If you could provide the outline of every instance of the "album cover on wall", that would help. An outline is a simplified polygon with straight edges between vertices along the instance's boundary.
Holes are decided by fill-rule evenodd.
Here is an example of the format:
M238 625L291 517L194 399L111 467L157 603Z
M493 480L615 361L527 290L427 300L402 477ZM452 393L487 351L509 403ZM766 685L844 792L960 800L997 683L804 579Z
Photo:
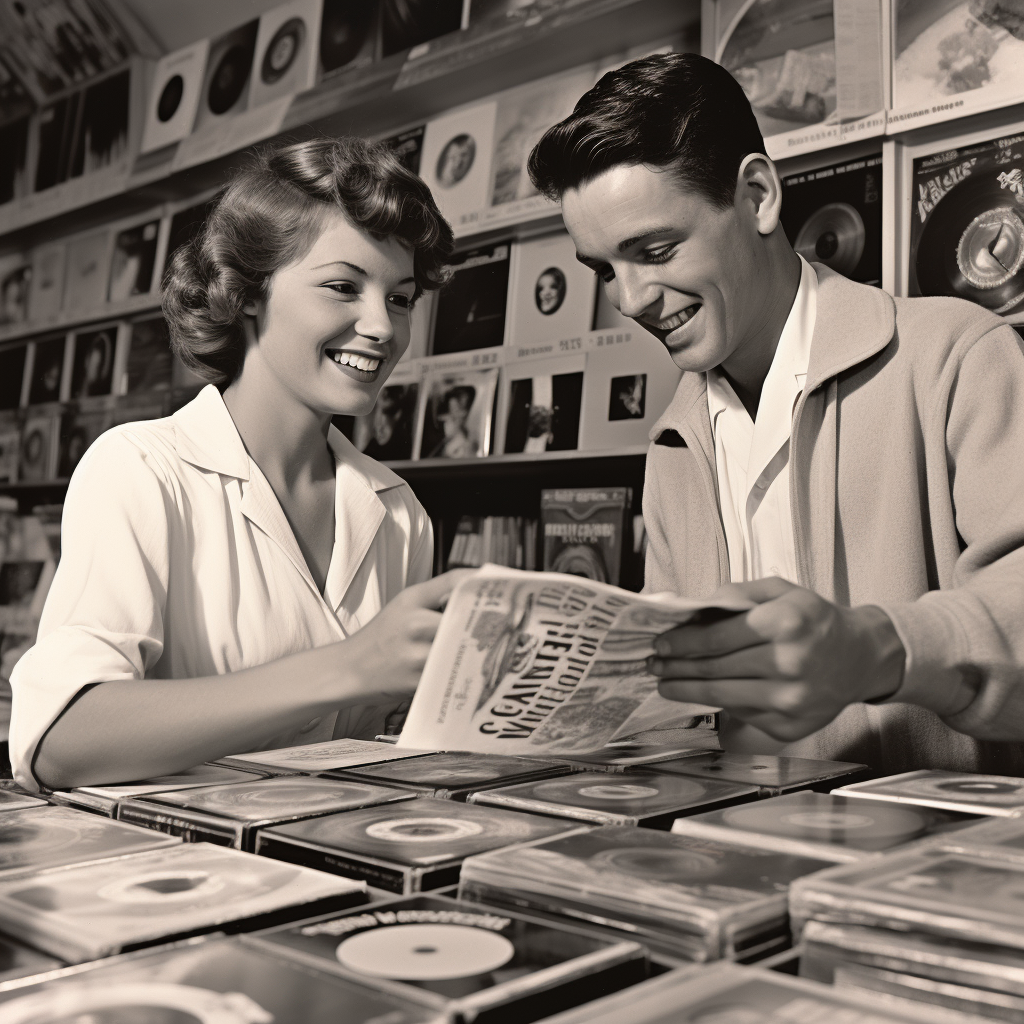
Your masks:
M96 1022L131 1021L135 1024L330 1024L339 1024L339 1006L344 1008L345 1021L354 1024L438 1024L437 1015L420 1004L404 1001L336 975L315 971L236 937L206 939L155 952L148 950L70 968L29 985L0 992L0 1014L15 1020L55 1020L63 1016L72 1020Z
M1017 134L914 158L910 215L910 260L908 280L910 295L948 295L969 299L996 313L1019 321L1024 319L1024 136Z
M139 828L95 816L67 807L48 806L21 810L13 810L0 814L0 878L40 872L58 866L99 861L138 852L169 848L178 845L178 840Z
M854 763L774 755L750 754L714 750L695 752L687 756L665 761L652 767L655 771L707 779L715 779L758 786L763 796L775 796L798 789L831 790L841 783L847 784L857 781L867 772L867 766Z
M15 414L0 414L0 482L11 483L17 481L20 455L21 430ZM2 355L0 352L0 374L3 370Z
M566 573L618 586L621 575L627 520L631 510L632 488L612 487L608 488L556 488L541 490L542 565L544 571Z
M384 57L421 45L448 33L459 31L463 26L463 0L381 0L381 27L382 53Z
M73 178L110 167L127 157L130 113L130 71L126 70L90 86L84 91L81 110L81 121L77 128L69 176Z
M591 771L556 779L510 785L474 794L469 798L470 802L574 819L605 825L643 826L649 828L669 829L677 817L756 798L758 792L754 787L722 782L705 781L638 771L611 778L607 772Z
M70 394L72 400L111 394L118 328L116 323L108 326L77 333L74 338L74 350Z
M633 330L597 333L586 340L588 344L579 447L587 450L648 443L649 431L668 405L674 393L681 374L661 344L635 325Z
M86 451L99 436L112 425L109 409L91 409L71 408L62 415L60 425L57 473L58 478L67 479L71 476Z
M289 959L293 958L315 970L337 973L426 1005L448 1020L467 1020L487 1024L512 1018L526 1024L644 979L648 970L641 946L583 932L561 922L542 921L440 896L416 896L377 904L355 912L262 933L251 941Z
M255 60L250 107L256 107L272 100L309 89L315 84L316 76L315 48L317 43L316 34L321 11L319 0L292 0L261 14L255 48Z
M20 404L27 356L27 344L22 341L0 347L0 410L16 409Z
M563 231L516 244L513 251L510 286L508 345L523 346L555 338L579 338L588 331L594 315L596 275L576 260L575 246L567 233Z
M672 829L677 833L740 843L839 862L854 861L896 848L918 839L954 832L978 821L976 816L929 808L906 807L880 801L852 800L840 795L804 791L757 801L749 805L712 811L677 820Z
M783 178L782 224L794 249L808 261L821 263L854 281L877 286L881 286L882 247L882 158L880 154L816 169Z
M1018 5L990 0L903 0L892 4L894 51L890 124L899 131L1022 101L1024 97L1020 68L1024 55L1024 22Z
M271 750L237 754L223 759L219 762L254 770L267 769L286 772L313 773L423 755L426 751L396 748L392 743L346 738Z
M319 77L323 79L365 66L373 61L376 55L379 18L379 0L323 0L319 34Z
M28 316L28 302L32 273L32 263L30 257L15 253L0 258L0 325L4 325L24 322Z
M579 98L593 86L593 69L590 65L567 73L550 76L503 93L498 97L494 135L494 150L489 199L490 205L495 206L539 196L530 178L526 166L529 154L547 130L570 114Z
M248 108L259 19L254 19L211 41L194 128L197 133L219 123L223 117L239 113Z
M42 108L38 116L38 139L35 165L34 192L40 192L65 181L69 178L76 135L76 125L80 116L83 94L79 92L64 97Z
M338 872L388 891L406 894L452 884L457 881L462 861L472 854L563 832L571 826L566 821L424 796L400 803L345 812L261 830L257 838L257 854L326 871Z
M67 245L62 241L41 246L33 251L32 258L31 284L28 300L28 319L37 322L52 318L59 312L62 306L67 262Z
M379 393L373 409L369 414L355 418L351 440L359 450L379 461L411 460L416 449L418 419L417 415L422 383L422 369L417 361L398 364Z
M505 338L506 313L510 272L511 243L506 242L470 250L453 257L452 276L446 287L438 293L435 302L432 354L439 355L501 346Z
M395 154L403 166L415 174L419 174L425 128L425 125L419 125L392 135L382 140Z
M826 861L668 833L651 829L606 825L509 849L501 849L469 858L463 866L459 897L534 909L643 934L647 947L698 962L771 948L787 931L787 886L796 879L829 866Z
M468 356L461 360L450 358L432 360L423 382L422 418L418 458L468 458L485 456L491 452L493 415L499 370L497 365L457 368L450 364L460 362L471 362Z
M172 359L168 326L162 315L158 314L131 322L128 353L124 378L117 392L124 394L168 389L171 385Z
M26 418L21 431L20 456L18 471L18 480L25 482L41 482L53 479L55 475L56 447L58 428L58 417L54 415L31 415Z
M583 353L577 355L536 359L507 359L502 384L499 420L504 426L502 450L507 453L575 450L578 444L585 362Z
M22 197L30 192L27 167L29 130L30 118L24 117L0 126L0 205Z
M164 262L163 266L165 271L170 267L174 253L184 244L192 240L204 226L212 205L213 195L208 195L199 202L190 201L172 214Z
M29 404L34 405L60 401L61 395L67 337L62 334L36 339L33 343L33 354L29 397Z
M159 60L154 70L152 87L148 99L145 125L140 149L141 153L147 153L179 141L191 132L200 100L210 40L204 38L166 55Z
M365 887L362 883L204 843L182 844L176 841L167 848L92 864L82 864L20 878L0 880L0 903L7 932L45 952L75 963L213 931L234 932L267 926L365 903Z
M106 297L113 302L120 302L136 295L149 294L154 284L161 222L156 218L134 225L118 232L114 239Z
M118 819L184 838L187 842L206 842L253 852L257 829L265 827L363 807L411 799L414 795L382 786L305 777L280 777L269 779L167 792L125 800L119 805Z
M436 118L427 124L423 144L420 174L431 190L441 212L458 231L460 224L470 223L466 218L484 209L488 203L497 103L490 101Z
M1014 777L934 770L920 770L858 783L840 788L838 794L855 798L868 798L935 807L971 814L994 816L1011 816L1024 809L1024 779Z
M104 302L110 263L110 233L104 230L70 240L67 246L67 263L63 305L70 313L95 309Z

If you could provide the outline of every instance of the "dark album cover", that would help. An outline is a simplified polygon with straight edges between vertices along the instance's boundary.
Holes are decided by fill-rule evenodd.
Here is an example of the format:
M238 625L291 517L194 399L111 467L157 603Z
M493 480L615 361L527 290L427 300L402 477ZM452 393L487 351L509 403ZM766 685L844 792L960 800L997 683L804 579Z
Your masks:
M840 795L804 791L757 801L752 804L713 811L678 820L673 827L673 832L736 842L839 861L857 860L867 855L895 848L921 838L955 832L978 821L978 817L930 808L904 806L879 801L850 800Z
M203 843L183 844L175 842L164 850L0 881L0 907L7 932L37 948L76 963L164 941L217 930L238 931L348 907L365 901L365 888L361 883ZM81 815L90 823L103 820Z
M57 474L59 478L67 479L71 476L86 451L99 436L112 425L109 411L105 409L84 409L72 407L61 416Z
M27 174L27 165L29 118L25 117L3 125L0 129L0 205L8 202L27 193L28 189Z
M164 265L165 271L170 268L174 253L184 244L191 241L200 231L204 225L212 204L212 200L206 200L178 211L172 216Z
M108 167L127 154L130 105L130 72L126 70L85 89L81 110L81 121L76 133L69 177L75 177Z
M14 409L19 407L27 353L27 345L23 342L0 348L0 410Z
M160 221L156 219L121 231L115 236L107 297L112 302L122 301L134 295L148 294L152 287L156 260Z
M789 790L822 786L832 790L845 777L847 782L865 772L866 766L853 763L786 756L746 754L714 750L701 752L656 764L654 771L676 773L697 778L709 778L758 786L764 792L778 795Z
M373 409L368 415L357 418L353 425L352 440L358 449L378 461L408 460L413 457L416 426L416 419L421 383L419 379L397 380L393 378L381 389Z
M178 840L67 807L47 806L0 813L0 877L64 865L100 860L132 853L176 846Z
M646 972L643 953L636 943L616 941L581 932L565 924L532 920L517 914L439 896L419 896L376 904L372 907L261 934L255 942L316 969L346 975L443 1011L447 1017L488 1023L511 1012L524 1024L644 979Z
M546 489L541 492L541 520L544 571L560 572L617 585L621 575L624 535L632 498L630 487L578 489Z
M168 326L161 314L132 322L126 372L127 379L123 390L125 394L167 389L171 386L172 374L172 359Z
M32 274L31 261L27 258L16 255L11 257L4 257L0 263L0 325L25 322L28 314L28 299Z
M215 123L223 116L240 112L247 107L259 23L259 19L253 19L212 41L207 59L202 90L195 123L195 130L199 131Z
M606 824L668 828L677 816L757 797L757 790L749 786L640 772L611 776L606 772L594 771L579 773L563 778L511 785L472 795L471 802Z
M382 140L395 154L404 167L416 174L419 172L425 125L420 125L389 137Z
M511 364L507 371L509 378L507 415L505 425L504 451L508 453L575 450L578 444L584 373L582 356Z
M821 263L854 281L881 286L882 241L882 159L879 155L812 170L783 178L782 222L790 243L807 261Z
M54 460L55 442L58 429L58 417L54 415L29 415L24 422L21 435L21 451L18 474L18 480L26 482L39 482L52 479L55 471Z
M1024 314L1024 135L1001 138L914 159L911 213L909 295L949 295L969 299L1003 316Z
M445 354L501 346L504 340L509 274L510 243L502 243L462 253L455 257L452 280L437 294L432 354Z
M371 884L391 891L408 892L455 883L461 861L473 854L566 831L568 822L494 808L485 808L428 796L387 806L359 809L259 831L257 853L365 879Z
M969 813L997 816L1012 816L1024 807L1024 779L1014 777L931 770L921 770L850 785L836 791L844 796L869 798L937 807Z
M234 937L193 943L174 949L142 953L73 968L29 986L10 989L0 995L0 1017L23 1021L88 1021L92 1024L311 1024L339 1024L339 1007L344 1007L344 1024L438 1024L435 1014L421 1005L407 1002L337 976L314 971Z
M351 68L358 68L373 61L376 48L376 31L378 23L378 0L324 0L322 9L319 40L319 69L321 77L327 77Z
M34 341L34 357L29 397L29 404L33 405L59 401L63 374L66 337L61 335Z
M382 52L385 57L422 44L447 33L458 31L462 26L463 0L381 0L382 20Z
M485 788L522 779L568 773L569 769L562 762L522 757L456 752L430 753L417 758L346 770L340 774L347 778L356 776L388 785L408 786L417 790L441 794L463 795L476 788Z
M80 117L83 93L74 93L40 109L38 117L38 144L34 185L34 191L40 192L65 181L69 178L76 137L76 127Z
M0 419L0 482L8 483L17 481L20 448L20 430L16 419L3 415ZM0 359L0 369L2 369L2 359Z
M70 398L74 400L88 397L111 394L113 368L117 338L117 325L79 333L75 336Z

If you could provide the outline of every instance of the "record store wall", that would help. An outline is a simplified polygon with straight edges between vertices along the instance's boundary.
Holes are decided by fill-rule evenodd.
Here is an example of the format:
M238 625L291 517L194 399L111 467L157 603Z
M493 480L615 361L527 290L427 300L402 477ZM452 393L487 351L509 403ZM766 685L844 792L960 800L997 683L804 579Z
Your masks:
M784 181L783 226L798 251L853 278L903 295L946 294L969 298L1024 327L1024 16L993 0L307 0L180 0L29 0L0 8L0 515L30 514L51 539L67 480L88 444L112 424L169 413L194 396L200 384L171 355L159 308L161 276L170 254L202 223L208 201L255 144L347 132L385 140L427 181L456 231L460 253L451 285L416 306L413 345L369 417L338 422L359 446L409 479L435 520L438 568L487 559L533 568L543 563L543 513L584 501L618 511L616 546L601 553L607 578L635 587L641 579L642 520L638 518L647 432L671 396L678 372L657 343L621 317L575 258L556 206L534 193L523 164L533 143L606 70L636 56L666 49L700 50L730 68L750 97ZM16 596L20 604L38 606L48 577L44 569Z

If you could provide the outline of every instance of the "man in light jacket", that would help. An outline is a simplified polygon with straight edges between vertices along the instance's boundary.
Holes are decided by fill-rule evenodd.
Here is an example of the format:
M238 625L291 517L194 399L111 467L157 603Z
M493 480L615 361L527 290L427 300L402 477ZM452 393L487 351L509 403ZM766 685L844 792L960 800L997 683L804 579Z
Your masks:
M752 611L720 621L681 627L661 637L652 664L664 696L723 707L726 748L862 761L887 773L924 767L1024 774L1024 429L1024 354L1014 329L977 305L952 298L898 299L804 260L791 248L780 222L781 185L749 104L736 81L718 65L691 53L643 58L605 76L564 121L550 129L531 155L530 172L540 191L559 200L580 260L603 278L613 304L657 338L684 373L674 399L652 431L646 471L647 589L704 598L718 592L742 593L756 602Z

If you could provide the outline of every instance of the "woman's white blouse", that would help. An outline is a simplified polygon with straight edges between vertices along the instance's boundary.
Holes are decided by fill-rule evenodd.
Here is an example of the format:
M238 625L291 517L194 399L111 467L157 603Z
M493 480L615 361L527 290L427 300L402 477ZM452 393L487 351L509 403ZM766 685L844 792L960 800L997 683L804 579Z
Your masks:
M39 788L31 769L38 743L75 695L90 684L117 679L204 677L261 665L286 655L342 640L366 624L404 587L431 577L433 542L430 520L405 481L362 453L332 426L327 439L336 457L335 543L323 596L319 592L272 487L247 452L217 389L208 385L193 401L168 418L122 425L103 434L82 459L68 487L62 526L62 557L44 607L36 643L16 665L11 678L14 696L9 749L16 779L25 787ZM380 731L386 709L356 708L315 720L303 729L276 737L271 746L318 741L337 735L370 736Z

